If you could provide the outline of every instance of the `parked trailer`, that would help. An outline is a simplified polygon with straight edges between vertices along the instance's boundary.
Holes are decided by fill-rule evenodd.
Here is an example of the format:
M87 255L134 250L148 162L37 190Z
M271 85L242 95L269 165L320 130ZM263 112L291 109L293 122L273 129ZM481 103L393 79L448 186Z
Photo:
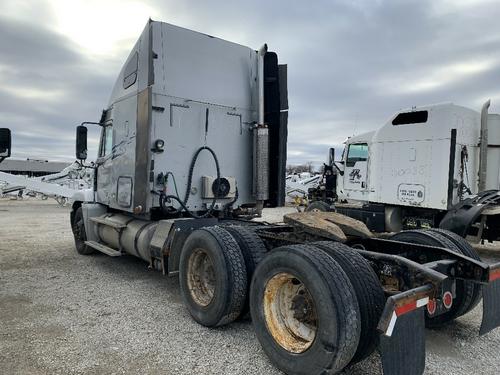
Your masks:
M102 127L99 154L94 170L94 189L76 192L70 218L77 252L85 256L99 251L113 257L129 254L145 260L151 269L179 277L181 297L194 320L205 326L214 327L229 324L250 311L258 340L273 363L288 374L313 374L336 373L353 363L361 361L379 348L385 374L422 374L425 362L424 326L444 324L470 311L483 295L483 334L500 325L500 264L488 265L480 261L472 248L460 238L447 231L408 231L387 239L375 238L363 223L335 213L296 213L285 216L283 225L257 223L248 219L261 213L263 207L283 205L285 190L286 135L287 129L286 66L278 65L277 54L267 51L265 44L259 51L164 23L149 21L117 79L109 105L96 124ZM87 159L86 126L77 127L76 155L78 159ZM10 156L10 133L0 129L0 157Z

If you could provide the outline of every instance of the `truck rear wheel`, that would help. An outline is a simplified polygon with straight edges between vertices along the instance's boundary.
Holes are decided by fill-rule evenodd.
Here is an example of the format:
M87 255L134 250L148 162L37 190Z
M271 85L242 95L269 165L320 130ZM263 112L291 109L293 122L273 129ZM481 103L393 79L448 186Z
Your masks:
M451 307L448 311L438 316L432 317L426 311L426 327L439 327L463 315L468 309L474 301L474 291L475 287L472 283L456 279L456 294ZM427 230L410 230L398 233L391 237L391 240L394 240L419 244L433 246L443 247L458 253L462 251L450 240L441 234Z
M193 231L188 237L181 252L179 271L180 290L184 302L193 318L199 323L205 326L210 327L225 325L233 321L241 314L247 295L247 277L243 255L237 243L228 231L220 227L208 227Z
M88 255L92 254L96 251L84 243L87 239L82 209L81 207L78 207L74 214L72 212L71 219L72 230L73 234L75 243L75 247L78 253L82 255Z
M358 345L360 332L360 316L358 303L351 282L337 262L324 251L313 246L295 245L276 248L266 256L257 268L252 281L250 297L250 309L256 335L263 349L274 364L280 369L288 374L312 374L337 373L350 363Z
M467 240L455 233L450 231L441 229L434 228L428 230L441 235L445 237L454 243L463 255L479 261L482 260L477 252L470 244ZM467 313L474 309L478 305L481 300L482 296L482 284L474 283L470 281L463 281L466 283L471 284L474 290L472 299L471 303L465 310L462 315Z
M379 334L377 330L377 326L383 311L386 301L384 292L377 276L366 259L361 256L358 252L341 243L329 241L323 241L312 244L326 251L342 268L349 278L356 293L360 311L361 325L361 330L359 343L355 354L351 361L352 364L359 362L371 355L376 349L378 344Z
M266 254L267 250L262 240L251 228L247 228L243 226L229 226L225 228L232 236L238 244L242 253L244 259L246 270L248 283L247 284L247 297L241 315L242 316L249 312L249 305L248 298L250 290L250 282L255 270Z
M307 205L305 211L308 212L327 212L332 211L330 207L331 206L326 203L321 201L315 201Z

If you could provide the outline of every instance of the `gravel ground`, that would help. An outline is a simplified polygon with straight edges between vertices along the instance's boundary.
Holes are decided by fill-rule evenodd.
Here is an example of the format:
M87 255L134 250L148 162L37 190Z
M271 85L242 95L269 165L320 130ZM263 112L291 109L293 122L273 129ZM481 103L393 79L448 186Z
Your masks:
M269 362L257 342L249 319L220 329L207 329L195 323L190 317L180 300L178 282L175 278L166 278L159 273L148 270L145 263L132 257L111 258L104 255L80 256L75 251L68 221L69 209L60 207L50 202L0 200L0 372L6 374L280 374ZM476 335L480 324L482 310L480 306L476 310L440 331L427 331L427 374L498 374L500 366L500 329L480 338ZM346 371L346 374L380 374L379 358L375 355L364 362ZM279 218L282 213L274 211L274 216ZM490 254L489 260L500 259ZM272 221L271 214L264 219Z

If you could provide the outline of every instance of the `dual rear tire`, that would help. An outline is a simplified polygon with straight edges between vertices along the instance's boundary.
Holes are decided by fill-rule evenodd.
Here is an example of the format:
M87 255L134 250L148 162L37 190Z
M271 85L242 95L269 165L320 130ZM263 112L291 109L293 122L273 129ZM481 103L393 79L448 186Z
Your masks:
M251 314L256 335L267 355L276 366L288 374L312 374L337 373L349 365L362 361L375 351L378 341L377 326L385 304L385 296L381 285L375 273L368 262L356 251L340 243L326 241L303 245L285 246L273 250L260 264L253 277L250 298Z
M202 325L209 327L221 326L232 322L238 318L247 314L249 310L248 298L251 278L258 264L263 258L267 250L262 241L251 229L240 226L222 227L214 226L196 230L189 235L183 247L180 258L179 271L180 289L183 300L193 318Z
M309 245L295 245L276 248L262 261L254 274L250 296L250 308L254 329L263 349L275 366L288 374L312 374L337 373L349 364L358 346L361 330L359 307L355 291L349 278L339 264L323 250Z
M342 244L329 242L278 247L268 254L262 241L251 229L240 227L209 227L193 231L186 241L181 254L179 271L181 295L191 315L199 323L210 328L230 323L250 310L256 336L273 364L288 374L310 374L337 373L349 365L360 361L369 356L376 348L378 341L376 327L385 303L384 293L376 275L366 260L354 250Z
M194 320L207 327L213 327L225 325L235 320L241 313L244 307L247 293L247 274L243 256L238 244L228 231L221 227L214 226L196 230L189 235L183 247L180 258L179 271L180 290L183 301Z
M449 231L438 229L429 229L427 230L411 230L398 233L391 237L392 240L439 247L443 247L477 260L480 260L479 255L465 239ZM481 301L482 291L481 285L474 282L457 279L455 295L452 306L447 312L433 317L426 313L426 326L431 328L441 326L450 322L472 310Z
M361 328L359 344L350 363L352 364L360 362L369 356L376 350L379 340L379 334L377 330L377 326L383 311L386 301L384 292L377 276L366 259L361 256L357 251L339 242L325 241L314 243L315 246L327 252L341 267L348 277L354 289L360 310L360 316Z

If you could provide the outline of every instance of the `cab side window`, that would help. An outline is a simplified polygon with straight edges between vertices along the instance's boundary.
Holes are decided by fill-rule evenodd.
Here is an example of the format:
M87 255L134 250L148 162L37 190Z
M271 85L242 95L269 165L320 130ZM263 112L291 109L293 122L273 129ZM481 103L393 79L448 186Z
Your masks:
M103 127L101 142L100 154L100 158L108 155L112 153L113 143L113 128L111 124L110 124Z
M129 60L126 65L124 72L123 84L123 88L126 89L133 85L136 81L137 80L138 60L138 54L136 51Z
M347 156L346 165L348 167L352 167L354 166L356 162L362 161L366 161L368 158L368 146L365 142L361 144L350 144L349 147Z

